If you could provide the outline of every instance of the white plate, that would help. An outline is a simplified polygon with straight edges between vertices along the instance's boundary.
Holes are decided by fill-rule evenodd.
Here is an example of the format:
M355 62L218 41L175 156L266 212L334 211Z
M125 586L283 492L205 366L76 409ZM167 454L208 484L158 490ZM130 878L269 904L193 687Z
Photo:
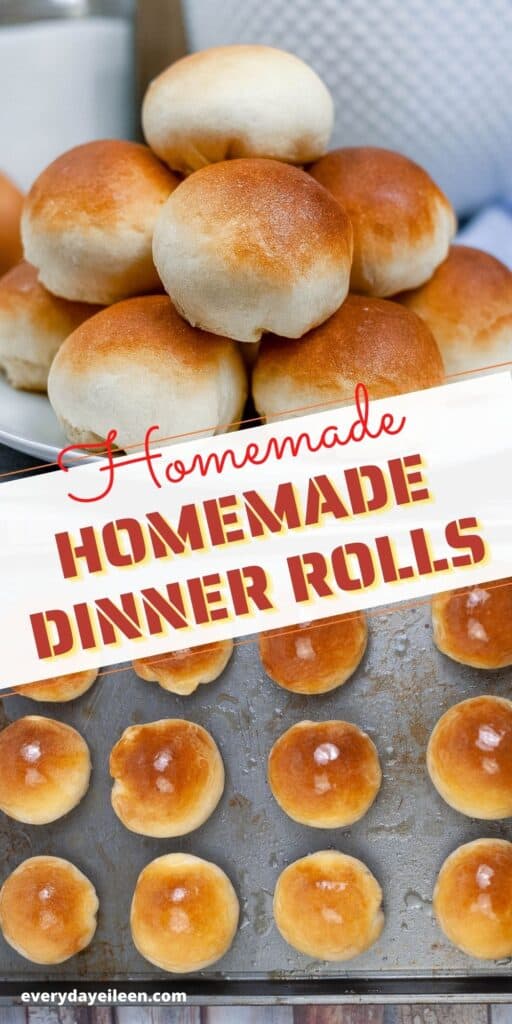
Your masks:
M70 444L58 422L46 396L18 390L11 387L0 374L0 442L12 448L47 462L54 462L60 450Z

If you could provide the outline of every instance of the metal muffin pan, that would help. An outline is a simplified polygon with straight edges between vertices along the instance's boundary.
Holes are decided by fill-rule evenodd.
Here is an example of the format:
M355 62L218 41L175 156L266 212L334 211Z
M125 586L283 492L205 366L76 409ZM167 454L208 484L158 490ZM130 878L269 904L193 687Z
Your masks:
M345 686L323 696L305 697L281 690L264 673L255 643L240 643L223 675L215 683L200 687L192 697L178 697L139 679L129 667L103 676L80 700L67 704L37 704L20 696L3 698L3 723L33 712L55 717L76 727L90 744L93 763L91 786L82 803L68 816L49 826L29 827L0 816L0 858L3 879L20 861L32 855L50 853L69 858L93 880L100 898L99 926L91 947L59 967L42 969L22 959L0 938L0 976L4 984L73 979L172 984L176 979L151 966L134 950L129 927L130 902L138 873L151 859L166 852L186 850L216 862L226 870L240 895L241 923L231 950L217 965L179 984L227 994L241 982L239 1002L268 990L290 1000L303 982L317 981L316 995L329 990L334 1001L333 981L349 993L351 985L364 992L392 980L395 995L403 984L421 992L422 979L438 979L440 993L464 979L506 989L511 962L479 962L464 955L447 942L432 917L431 897L437 871L447 854L461 843L486 835L512 838L510 823L477 822L459 815L444 804L431 785L425 767L425 751L430 731L441 714L454 703L482 692L511 695L512 670L484 673L456 664L437 652L433 642L428 606L394 610L371 616L368 650L360 668ZM123 827L111 810L108 762L111 747L128 725L179 716L199 722L215 736L226 765L226 788L218 809L199 830L179 840L156 840L132 834ZM365 728L377 745L383 769L382 790L368 814L351 828L330 831L305 828L289 820L273 800L266 779L266 758L275 739L295 721L343 718ZM313 961L288 947L273 924L272 897L277 876L288 863L310 852L334 847L365 860L383 887L386 924L379 942L362 956L343 965Z

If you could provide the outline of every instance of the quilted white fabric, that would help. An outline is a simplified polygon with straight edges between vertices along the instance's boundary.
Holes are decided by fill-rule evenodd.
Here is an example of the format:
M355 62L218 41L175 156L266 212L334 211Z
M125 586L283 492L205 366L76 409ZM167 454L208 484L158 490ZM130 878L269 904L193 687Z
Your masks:
M263 42L290 50L310 63L326 81L334 96L337 114L333 145L375 144L400 150L423 164L451 197L459 212L468 213L494 197L512 193L512 0L215 0L184 0L185 15L191 49L233 42Z

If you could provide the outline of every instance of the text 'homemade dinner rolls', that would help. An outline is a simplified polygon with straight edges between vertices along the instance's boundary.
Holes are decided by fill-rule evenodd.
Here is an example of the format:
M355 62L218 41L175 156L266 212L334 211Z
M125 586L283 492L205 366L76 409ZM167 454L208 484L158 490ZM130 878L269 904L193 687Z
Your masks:
M461 846L449 855L441 867L434 890L433 905L437 920L443 932L452 943L468 955L481 959L498 959L512 957L512 844L502 839L482 838Z
M10 817L27 824L40 825L52 822L65 815L79 803L88 789L91 770L90 754L86 742L75 729L61 722L45 717L30 715L13 722L0 732L0 809Z
M184 57L169 67L151 83L144 99L142 117L145 136L150 146L171 168L187 174L208 164L236 157L267 157L298 164L314 160L325 152L332 131L334 111L330 93L313 70L293 54L267 46L253 45L234 45L213 48Z
M0 275L4 274L20 260L22 255L22 247L20 229L20 224L23 201L23 195L10 179L0 172Z
M266 420L308 407L317 412L322 404L353 402L356 385L361 381L367 386L371 400L440 385L445 380L442 359L431 332L417 316L396 303L385 300L350 295L339 310L325 323L311 331L298 341L270 336L262 342L253 376L253 394L257 410Z
M87 877L69 861L53 856L36 856L23 861L5 881L0 891L0 927L5 939L20 955L37 964L59 964L80 952L91 942L95 932L98 900L94 887Z
M160 212L155 229L153 248L155 262L162 281L178 310L189 322L211 332L243 342L258 342L263 332L271 331L286 337L299 337L331 315L342 303L348 291L352 251L352 229L348 217L330 194L301 169L275 161L262 159L242 159L217 163L195 173L179 185Z
M173 853L155 859L144 868L137 881L131 908L131 928L134 944L141 955L151 963L165 971L182 974L200 970L218 961L231 946L238 926L239 905L236 893L227 875L217 865L187 853Z
M13 688L13 692L32 700L44 702L68 702L76 699L88 691L96 680L98 675L98 669L94 669L81 672L60 676L45 680L27 684Z
M178 179L144 146L131 142L115 140L88 142L63 154L47 167L35 181L25 201L22 218L22 236L26 258L38 269L41 282L53 293L66 299L106 305L130 296L152 291L158 288L159 282L151 254L153 230L159 210L178 183Z
M63 341L85 320L101 308L84 303L76 303L58 298L46 290L39 281L37 270L23 260L0 279L0 368L4 370L10 384L17 388L45 392L49 370L54 357Z
M441 652L456 661L478 669L495 670L512 665L512 577L438 594L432 598L432 616L434 641Z
M274 916L277 927L284 939L298 951L316 959L330 961L343 961L351 959L366 951L380 936L384 922L382 910L382 891L378 882L363 862L333 849L312 854L290 864L279 877L274 894Z
M180 719L165 719L156 722L128 727L112 750L110 758L110 772L115 781L112 791L112 805L115 812L127 828L140 834L156 837L173 837L187 834L202 825L213 812L222 796L224 785L224 766L218 747L210 734L198 724Z
M443 799L456 810L471 817L483 819L498 819L512 816L512 702L499 697L485 695L468 699L450 708L438 721L431 735L427 752L427 765L432 782Z
M431 279L420 288L400 295L396 298L423 319L432 331L443 357L447 374L457 374L512 361L512 271L488 253L469 247L454 244L450 249L447 259L439 266Z
M268 763L268 779L273 795L284 812L299 823L319 828L337 828L349 825L361 818L373 803L381 784L381 772L377 750L369 736L353 724L338 720L320 722L303 721L293 726L280 736L271 750Z
M298 626L284 627L260 633L258 640L260 657L265 671L273 681L285 689L307 695L324 693L343 685L357 669L366 649L368 635L366 617L362 611L319 620Z
M223 432L240 420L247 395L247 376L237 345L226 338L210 337L186 323L175 310L167 296L154 295L130 299L110 307L84 323L61 346L50 371L48 389L50 401L70 441L84 444L102 441L112 428L118 431L116 444L121 448L142 445L148 428L155 423L160 429L153 441L202 432L207 436Z
M194 692L199 685L212 682L223 672L232 654L233 648L233 640L224 640L168 653L135 660L132 663L133 669L139 677L145 680L158 683L164 690L181 695L188 695Z
M423 169L401 154L376 147L356 147L335 150L323 157L309 169L316 180L329 190L348 213L354 229L354 251L351 281L351 291L376 296L390 296L404 289L414 288L430 278L435 269L445 258L456 227L455 215L449 201Z

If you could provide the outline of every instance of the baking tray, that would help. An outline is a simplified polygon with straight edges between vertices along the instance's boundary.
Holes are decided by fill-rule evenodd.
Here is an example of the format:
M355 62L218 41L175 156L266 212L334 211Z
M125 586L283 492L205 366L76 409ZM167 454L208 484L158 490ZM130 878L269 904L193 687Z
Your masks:
M0 852L3 878L25 857L46 853L61 855L76 863L94 882L100 898L99 926L93 944L77 957L55 968L38 968L23 960L0 938L0 994L13 996L44 978L50 989L74 983L95 988L99 982L129 989L185 990L189 1002L380 1001L403 999L508 999L512 993L510 961L480 962L466 957L445 940L432 917L431 897L437 871L446 856L455 846L484 835L512 838L510 824L472 821L449 809L430 784L425 767L425 748L432 727L448 706L483 691L510 697L512 670L484 674L446 659L434 647L428 607L424 605L371 615L368 651L358 671L344 687L322 696L308 698L281 690L264 674L255 642L239 644L223 677L184 699L137 678L130 667L104 675L86 695L72 704L39 705L20 696L3 698L3 723L29 713L40 713L72 724L86 737L92 752L93 774L90 789L82 803L67 817L47 827L29 827L0 816ZM191 835L175 840L157 840L132 834L123 827L110 808L109 751L126 727L166 717L188 717L209 729L220 746L226 766L226 787L221 803L208 822ZM220 963L196 976L178 978L153 968L136 952L130 937L129 908L136 879L143 866L156 856L175 850L189 851L220 864L231 877L241 900L241 924L232 948ZM339 717L356 723L369 733L377 745L383 769L383 786L371 811L350 829L311 830L288 819L273 800L266 781L266 758L275 739L294 722ZM288 947L272 923L272 892L281 869L296 858L327 847L334 847L365 860L383 886L386 924L378 943L361 957L344 965L315 962Z

